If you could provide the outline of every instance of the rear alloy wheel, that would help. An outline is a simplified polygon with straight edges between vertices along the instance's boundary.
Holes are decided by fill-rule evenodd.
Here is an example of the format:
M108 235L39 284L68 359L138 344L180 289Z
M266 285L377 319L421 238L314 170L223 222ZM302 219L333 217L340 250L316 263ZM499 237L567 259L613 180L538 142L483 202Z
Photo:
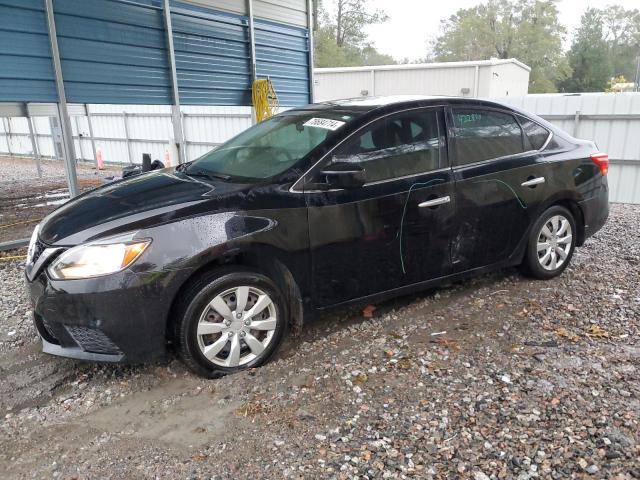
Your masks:
M537 247L537 252L539 264L546 270L551 271L560 268L567 259L573 245L573 232L569 220L561 215L555 215L547 221L538 234Z
M553 206L544 212L534 225L531 231L525 261L526 271L537 278L546 279L552 278L562 273L569 263L574 252L576 227L574 217L566 208L559 206Z
M246 272L233 272L215 277L208 277L197 283L190 290L190 300L185 298L183 318L177 330L178 348L186 364L198 374L209 377L215 377L247 368L256 367L266 362L275 351L283 336L286 324L284 303L277 287L268 278L256 273Z

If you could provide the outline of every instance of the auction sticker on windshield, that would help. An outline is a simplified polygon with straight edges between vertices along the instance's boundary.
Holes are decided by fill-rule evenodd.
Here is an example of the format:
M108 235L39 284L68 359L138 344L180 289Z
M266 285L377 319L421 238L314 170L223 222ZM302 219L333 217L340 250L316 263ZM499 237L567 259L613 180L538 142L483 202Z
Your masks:
M305 126L321 128L326 129L333 131L337 130L346 123L338 120L323 118L313 118L302 124Z

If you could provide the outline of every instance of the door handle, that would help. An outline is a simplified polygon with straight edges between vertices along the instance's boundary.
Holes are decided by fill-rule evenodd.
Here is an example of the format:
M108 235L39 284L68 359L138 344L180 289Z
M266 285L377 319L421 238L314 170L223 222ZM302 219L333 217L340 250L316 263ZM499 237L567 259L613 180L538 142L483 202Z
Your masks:
M533 178L526 181L521 184L522 186L527 187L533 187L540 184L545 183L545 177L536 177L538 178Z
M445 196L423 202L418 205L419 208L427 207L431 207L440 205L445 204L450 202L450 196Z

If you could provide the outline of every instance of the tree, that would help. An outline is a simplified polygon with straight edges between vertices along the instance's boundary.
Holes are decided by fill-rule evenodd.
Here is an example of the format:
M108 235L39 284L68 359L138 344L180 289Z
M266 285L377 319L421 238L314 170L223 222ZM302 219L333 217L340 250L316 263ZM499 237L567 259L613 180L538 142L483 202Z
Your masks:
M603 35L609 47L609 55L614 75L621 75L631 79L635 78L637 66L637 59L640 54L640 11L636 9L630 10L626 10L620 6L614 5L598 11L602 19L603 27Z
M567 56L570 65L574 71L571 77L564 82L562 86L565 91L602 91L606 89L610 79L615 76L635 79L640 53L640 12L636 10L627 10L615 4L604 9L588 9L581 19L581 23Z
M364 29L369 24L379 23L387 20L386 14L379 10L368 12L365 7L364 0L336 0L334 4L335 13L331 14L324 9L320 3L315 3L317 13L316 17L318 26L315 32L314 46L315 66L322 67L356 66L390 64L396 63L392 56L378 52L368 40Z
M468 9L462 9L441 24L441 33L432 44L432 51L434 58L439 61L482 60L497 58L501 59L516 58L532 68L530 76L529 91L533 93L557 91L556 85L570 74L570 70L562 52L562 41L566 31L558 20L558 11L553 0L489 0L488 2Z
M607 82L612 78L613 70L609 56L609 46L604 38L602 12L596 9L588 8L582 16L580 26L574 38L571 48L567 54L567 58L573 74L561 84L564 91L571 92L591 92L604 91L607 86Z
M370 13L366 11L364 4L364 0L337 0L336 27L336 42L339 47L344 47L345 45L360 46L367 39L363 29L368 25L385 22L389 17L381 10L376 10Z

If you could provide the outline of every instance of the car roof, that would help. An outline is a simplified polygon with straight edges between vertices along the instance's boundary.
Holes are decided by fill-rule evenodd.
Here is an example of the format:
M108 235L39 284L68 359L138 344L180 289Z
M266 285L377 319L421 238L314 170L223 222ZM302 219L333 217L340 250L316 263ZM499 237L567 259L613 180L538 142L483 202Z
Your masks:
M466 97L444 96L409 95L393 95L387 96L360 97L320 102L297 108L295 110L356 111L362 113L382 109L398 107L425 106L431 104L438 104L447 103L452 104L459 103L463 103L467 105L479 105L499 107L514 110L512 107L502 104L498 102Z
M329 100L287 110L281 114L301 112L336 112L353 115L361 119L368 120L377 116L417 107L427 107L442 104L499 108L531 119L558 135L566 137L567 134L539 116L516 107L498 101L467 97L457 97L442 95L387 95L389 96L348 98L340 100Z
M390 113L407 108L447 104L453 105L460 104L466 106L480 106L497 108L509 111L530 118L557 134L559 130L543 118L514 106L497 101L467 97L452 96L400 95L384 96L360 97L320 102L289 110L289 112L297 112L304 111L311 112L328 111L355 114L369 118L373 115Z

